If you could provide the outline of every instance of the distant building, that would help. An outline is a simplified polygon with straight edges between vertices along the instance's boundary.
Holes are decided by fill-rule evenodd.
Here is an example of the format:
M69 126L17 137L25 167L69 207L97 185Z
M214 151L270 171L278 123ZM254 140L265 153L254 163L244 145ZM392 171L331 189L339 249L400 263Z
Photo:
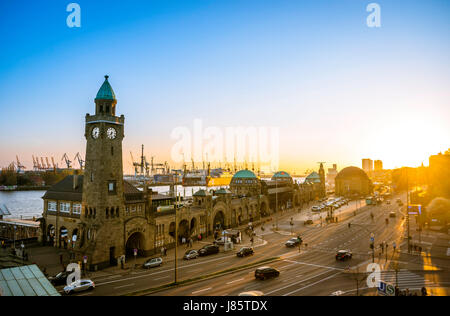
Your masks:
M338 173L337 168L337 164L333 164L333 168L328 168L327 177L327 181L328 185L334 186L335 180L336 177Z
M383 162L380 160L375 160L374 163L374 169L375 171L379 171L383 170Z
M450 153L442 154L434 155L430 156L429 161L429 172L430 190L433 196L438 197L450 197Z
M371 194L373 189L371 181L367 175L362 169L355 167L348 167L340 171L336 177L335 182L335 194L340 196L363 195L367 195Z
M373 160L366 158L368 159L362 159L362 169L367 173L371 172L372 170L373 172Z

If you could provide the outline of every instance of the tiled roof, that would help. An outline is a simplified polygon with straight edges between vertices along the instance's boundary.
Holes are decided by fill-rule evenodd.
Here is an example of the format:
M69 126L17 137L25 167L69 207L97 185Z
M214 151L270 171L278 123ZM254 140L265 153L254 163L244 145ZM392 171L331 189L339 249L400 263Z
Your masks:
M97 94L96 99L110 100L114 100L116 99L115 94L111 86L108 81L109 76L105 76L105 80L101 87L100 88Z

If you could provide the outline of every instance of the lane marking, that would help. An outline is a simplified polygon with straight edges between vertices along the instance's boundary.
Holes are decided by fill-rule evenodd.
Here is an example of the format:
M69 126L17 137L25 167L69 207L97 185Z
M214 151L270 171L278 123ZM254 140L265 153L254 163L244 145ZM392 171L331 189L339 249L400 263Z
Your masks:
M225 283L228 284L232 284L236 282L238 282L244 280L244 278L240 278L242 279L239 279Z
M132 283L130 284L125 285L121 286L115 287L113 288L116 289L127 287L133 286L136 284Z
M200 290L192 292L192 294L194 294L206 291L212 289L210 286L209 288L207 288Z

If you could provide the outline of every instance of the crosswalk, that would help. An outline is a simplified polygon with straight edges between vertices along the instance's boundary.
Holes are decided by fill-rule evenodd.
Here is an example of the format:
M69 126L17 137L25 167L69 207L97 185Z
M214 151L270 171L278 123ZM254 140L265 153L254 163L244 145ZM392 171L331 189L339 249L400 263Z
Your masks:
M399 270L396 277L396 271L381 271L381 280L396 286L396 280L398 280L398 286L401 290L408 289L412 290L413 289L420 289L423 287L434 287L439 286L433 282L426 279L422 276L406 270Z

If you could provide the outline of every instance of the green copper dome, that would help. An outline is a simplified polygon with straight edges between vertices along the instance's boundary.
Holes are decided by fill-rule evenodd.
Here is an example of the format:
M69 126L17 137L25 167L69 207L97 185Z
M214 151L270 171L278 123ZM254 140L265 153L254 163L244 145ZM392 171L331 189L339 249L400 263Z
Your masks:
M316 183L320 183L320 177L318 173L314 171L315 172L313 172L309 175L306 177L305 182Z
M239 170L233 177L233 179L238 178L242 178L249 179L257 178L255 174L252 171L248 170Z
M275 173L272 178L272 180L276 178L286 178L290 179L291 177L287 172L283 171L278 171L280 172Z
M105 80L101 87L100 88L97 94L96 99L111 100L116 100L115 94L109 82L108 81L109 76L105 75Z

